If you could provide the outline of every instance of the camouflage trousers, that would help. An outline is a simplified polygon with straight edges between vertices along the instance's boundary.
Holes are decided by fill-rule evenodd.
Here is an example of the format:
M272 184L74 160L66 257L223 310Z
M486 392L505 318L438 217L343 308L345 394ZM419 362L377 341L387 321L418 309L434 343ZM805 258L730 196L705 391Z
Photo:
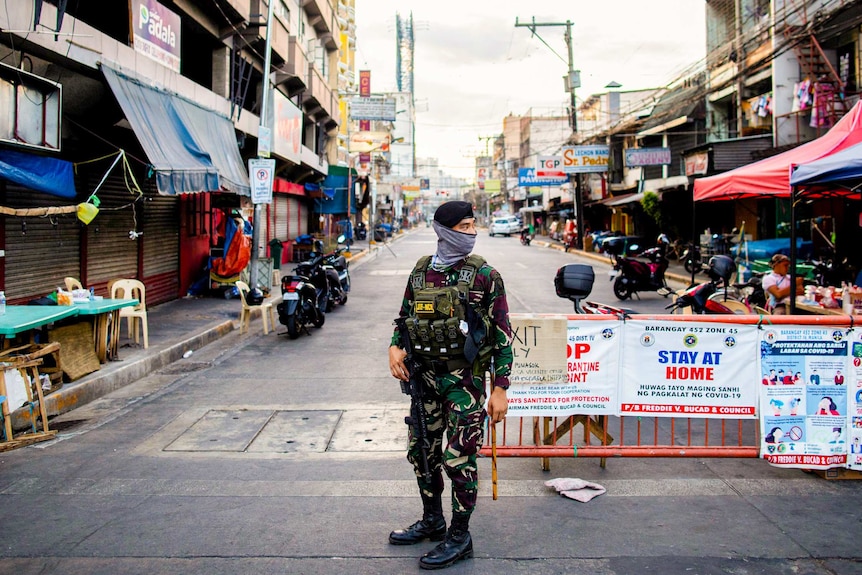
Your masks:
M475 507L478 489L477 455L483 441L486 412L484 408L485 398L484 381L482 375L474 376L468 368L441 375L426 372L422 375L424 404L428 417L427 423L430 445L428 461L432 477L430 483L422 477L422 461L419 447L410 428L407 459L413 464L420 490L429 497L443 492L442 469L446 472L452 484L452 507L454 512L471 513Z

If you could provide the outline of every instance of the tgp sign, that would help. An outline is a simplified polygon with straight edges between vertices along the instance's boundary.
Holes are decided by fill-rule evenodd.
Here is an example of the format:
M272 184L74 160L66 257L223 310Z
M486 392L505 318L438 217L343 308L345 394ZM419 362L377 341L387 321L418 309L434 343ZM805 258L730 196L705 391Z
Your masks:
M563 160L562 156L540 156L538 158L538 165L536 169L536 177L541 178L554 178L565 177L565 173L563 171Z
M605 145L592 145L590 146L567 146L563 147L562 159L563 157L562 171L567 174L577 173L604 172L608 171L609 151L609 147Z

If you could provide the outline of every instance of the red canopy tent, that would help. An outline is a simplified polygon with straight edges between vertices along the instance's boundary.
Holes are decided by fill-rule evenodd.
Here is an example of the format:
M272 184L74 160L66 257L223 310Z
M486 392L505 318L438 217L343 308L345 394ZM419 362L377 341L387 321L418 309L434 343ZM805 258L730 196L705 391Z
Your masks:
M858 102L831 130L819 138L782 153L736 169L716 175L694 180L694 201L723 200L769 196L778 197L791 197L790 176L794 166L814 161L862 142L862 102Z

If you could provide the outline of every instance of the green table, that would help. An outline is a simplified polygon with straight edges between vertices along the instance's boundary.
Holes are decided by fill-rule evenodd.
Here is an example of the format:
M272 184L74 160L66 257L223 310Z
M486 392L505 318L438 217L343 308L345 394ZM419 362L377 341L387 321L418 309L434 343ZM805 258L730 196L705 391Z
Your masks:
M13 337L23 332L36 329L42 328L56 321L77 315L80 311L74 306L32 306L6 305L6 314L0 315L0 336Z
M76 308L78 316L94 316L95 350L100 363L105 363L109 358L116 359L118 350L117 342L119 337L119 310L124 307L130 307L138 304L138 299L106 299L75 303L72 307ZM109 317L113 320L109 329Z

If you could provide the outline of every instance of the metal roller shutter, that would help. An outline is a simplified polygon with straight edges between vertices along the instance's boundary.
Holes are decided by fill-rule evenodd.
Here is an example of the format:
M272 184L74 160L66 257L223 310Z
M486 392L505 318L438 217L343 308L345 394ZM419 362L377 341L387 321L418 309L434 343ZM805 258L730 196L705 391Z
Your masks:
M272 229L274 233L274 237L283 241L287 240L289 236L288 233L288 209L289 197L281 194L276 194L272 205L274 214Z
M81 277L80 251L81 226L75 213L46 217L27 217L5 216L5 257L5 293L10 302L25 301L46 295L63 285L64 276ZM11 208L30 208L68 205L69 201L53 196L37 192L7 183L5 204Z
M138 278L138 258L139 240L130 239L130 231L138 229L136 223L141 206L134 203L137 196L132 194L126 187L122 174L111 175L105 181L97 194L100 200L100 213L86 228L87 254L86 260L87 270L87 284L99 287L105 286L109 280L120 278ZM88 190L95 189L99 179L89 182Z
M144 204L141 241L143 250L143 281L147 289L147 304L152 305L175 299L179 296L179 198L171 196L148 196Z

